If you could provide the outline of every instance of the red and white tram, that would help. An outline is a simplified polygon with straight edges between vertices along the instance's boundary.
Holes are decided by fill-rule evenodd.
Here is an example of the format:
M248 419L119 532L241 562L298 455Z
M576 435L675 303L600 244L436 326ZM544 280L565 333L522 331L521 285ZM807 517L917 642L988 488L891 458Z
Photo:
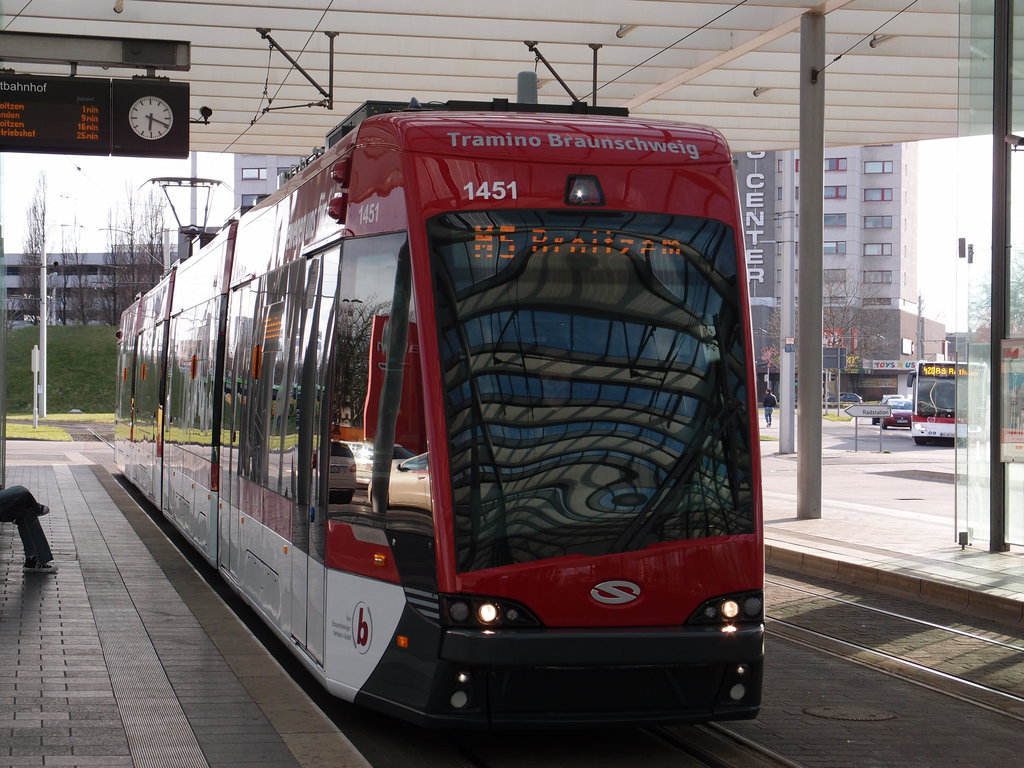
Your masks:
M330 691L345 699L427 725L466 726L696 721L755 717L760 704L763 649L763 549L758 449L744 261L734 173L726 142L712 129L611 115L521 111L500 103L466 109L397 111L364 119L269 198L239 218L129 309L122 317L116 447L118 465L223 575Z

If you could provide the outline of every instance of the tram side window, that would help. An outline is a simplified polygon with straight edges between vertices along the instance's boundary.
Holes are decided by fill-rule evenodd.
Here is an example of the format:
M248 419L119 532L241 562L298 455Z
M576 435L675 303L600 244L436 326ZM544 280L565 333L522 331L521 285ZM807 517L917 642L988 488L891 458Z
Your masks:
M188 443L206 446L212 444L212 429L213 407L211 387L212 367L212 352L215 340L218 299L213 299L192 309L192 344L182 369L183 377L186 383L186 394L184 406L184 425L189 431Z
M156 440L157 424L157 411L160 405L161 347L163 330L161 326L145 329L139 336L139 357L136 372L136 440L143 442Z
M167 371L166 410L165 421L167 429L165 438L168 443L183 443L182 437L178 430L182 408L182 401L184 389L181 372L181 356L186 345L183 341L188 335L188 319L187 314L181 314L172 318L170 322L169 345L167 356Z
M218 299L213 299L206 303L183 312L172 320L168 378L168 441L181 444L212 445L212 394L210 390L212 373L210 360Z
M252 477L244 468L242 445L249 445L248 401L253 388L252 370L255 341L255 316L259 284L257 280L235 289L229 301L228 336L223 387L223 407L222 462L228 469L227 483L222 482L222 491L232 503L239 503L236 477L241 476Z
M399 269L401 258L408 259L404 232L345 241L343 246L340 282L336 304L332 359L329 374L331 440L345 444L353 455L356 467L356 482L351 505L331 505L331 515L371 515L370 491L374 484L374 469L383 488L387 488L387 477L380 479L380 472L389 473L392 459L405 458L426 451L419 372L419 349L416 335L415 312L411 299L411 278L407 267ZM397 313L404 316L405 343L394 335L393 323ZM405 357L397 367L390 358L401 346Z
M130 439L131 432L130 428L134 416L132 406L134 379L133 375L135 360L135 339L133 333L123 333L118 350L117 408L116 415L115 437L117 441L126 441Z
M244 398L241 419L247 425L246 434L241 435L239 466L240 474L288 498L294 498L297 468L298 416L298 392L295 385L296 367L301 365L301 342L306 303L308 263L303 261L293 263L265 277L256 309L257 325L254 331L254 354L250 358L250 377L254 372L257 376L249 384L249 396Z

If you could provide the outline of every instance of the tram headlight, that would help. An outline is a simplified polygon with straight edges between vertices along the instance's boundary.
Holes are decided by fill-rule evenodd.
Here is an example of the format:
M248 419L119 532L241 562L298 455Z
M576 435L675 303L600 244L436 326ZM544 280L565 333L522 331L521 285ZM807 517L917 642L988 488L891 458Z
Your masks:
M722 685L719 691L719 700L725 703L736 703L751 702L759 696L760 684L760 678L751 664L741 663L733 667L726 667L723 671Z
M479 605L477 609L477 618L482 624L491 625L500 617L500 610L498 606L493 603L486 602Z
M468 603L461 601L453 601L449 606L449 615L451 619L457 623L463 623L470 617L470 607Z
M476 596L441 596L446 622L450 625L493 629L511 627L539 627L541 623L530 610L521 604L504 598L491 598Z
M705 625L714 624L732 624L738 622L763 622L763 599L762 592L753 592L725 595L710 599L701 604L691 616L688 623Z
M567 179L565 198L566 205L581 206L603 206L605 202L603 191L597 177L590 175L570 175Z
M763 616L763 603L760 597L753 596L746 598L743 603L743 610L745 617L752 619L760 620Z
M451 692L449 700L450 706L456 710L464 710L471 706L475 697L473 687L473 676L468 670L461 670L455 674L454 681L455 684Z

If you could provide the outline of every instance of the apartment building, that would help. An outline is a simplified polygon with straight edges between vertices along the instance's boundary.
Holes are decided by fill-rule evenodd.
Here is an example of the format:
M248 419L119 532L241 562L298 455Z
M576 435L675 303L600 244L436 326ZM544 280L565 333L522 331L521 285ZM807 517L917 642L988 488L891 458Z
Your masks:
M235 154L234 159L234 205L236 210L250 208L267 195L275 191L280 185L281 176L305 158L298 156L260 155L253 154Z
M823 348L843 348L847 365L840 371L841 387L872 400L890 392L905 391L905 375L916 360L942 358L946 353L945 326L925 317L919 304L917 234L917 147L912 143L826 149L823 172ZM779 310L784 300L798 301L800 158L797 151L739 153L735 154L743 213L754 336L754 354L758 358L759 388L778 379L778 356L784 347ZM783 256L790 256L791 272L787 275Z

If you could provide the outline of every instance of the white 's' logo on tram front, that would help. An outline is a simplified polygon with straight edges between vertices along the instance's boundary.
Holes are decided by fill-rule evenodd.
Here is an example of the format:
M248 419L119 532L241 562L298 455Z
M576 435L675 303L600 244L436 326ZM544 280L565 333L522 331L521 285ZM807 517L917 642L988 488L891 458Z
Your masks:
M628 603L638 598L641 591L640 586L632 582L623 580L612 580L598 583L591 589L590 596L595 600L605 604L614 605Z

